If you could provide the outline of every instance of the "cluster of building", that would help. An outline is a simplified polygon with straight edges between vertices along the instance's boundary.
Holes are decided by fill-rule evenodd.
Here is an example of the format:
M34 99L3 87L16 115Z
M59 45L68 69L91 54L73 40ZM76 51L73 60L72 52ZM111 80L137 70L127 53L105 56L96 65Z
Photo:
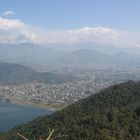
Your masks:
M92 94L115 83L126 81L130 79L134 80L139 77L140 79L140 73L133 75L133 73L123 73L123 71L107 71L103 70L101 71L90 71L82 72L84 71L78 72L73 72L75 77L77 77L75 81L71 82L62 83L54 84L47 84L34 82L22 85L15 85L7 86L1 85L0 88L0 100L6 100L7 102L11 100L11 101L17 99L27 100L36 103L42 102L43 103L47 103L52 105L65 106L74 102L80 99L87 97Z

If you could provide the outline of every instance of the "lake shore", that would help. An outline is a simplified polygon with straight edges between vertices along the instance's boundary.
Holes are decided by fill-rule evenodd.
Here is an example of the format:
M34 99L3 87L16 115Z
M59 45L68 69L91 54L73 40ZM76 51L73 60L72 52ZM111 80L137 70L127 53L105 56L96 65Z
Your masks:
M28 106L39 108L42 108L43 109L55 111L60 110L63 108L65 107L63 106L52 105L45 102L34 102L30 100L20 99L22 98L18 99L20 98L12 98L11 101L16 104Z
M23 105L12 102L11 103L1 102L0 103L0 115L1 113L0 120L0 132L1 132L7 131L13 128L26 123L33 120L34 119L38 117L52 114L54 111L47 109L39 108L32 106L30 106L26 104Z

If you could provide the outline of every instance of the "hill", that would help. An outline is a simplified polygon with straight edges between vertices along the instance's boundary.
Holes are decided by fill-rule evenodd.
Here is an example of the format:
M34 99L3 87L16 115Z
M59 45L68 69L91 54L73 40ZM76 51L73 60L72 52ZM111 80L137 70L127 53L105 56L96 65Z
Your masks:
M42 47L38 45L26 43L21 43L23 44L0 44L0 61L5 62L12 63L16 63L20 64L24 63L29 64L53 64L57 62L57 60L64 54L60 51L48 48Z
M67 48L76 48L72 51L66 51L59 49L57 49L58 45L55 50L54 48L56 47L49 45L46 47L41 46L33 44L23 43L21 44L0 44L0 61L4 62L13 63L24 64L22 63L29 64L39 64L60 65L83 65L81 66L91 65L108 66L108 65L112 66L117 65L122 66L126 65L133 66L140 66L140 61L139 63L140 55L140 49L135 50L138 53L133 53L133 50L126 52L122 49L119 49L115 51L109 52L110 48L112 51L112 47L107 49L105 49L109 51L99 51L103 49L99 49L100 47L105 48L101 45L99 46L96 44L86 44L78 48L79 44L77 47L64 45Z
M96 64L100 65L104 65L112 63L113 62L109 60L112 60L112 57L109 55L102 53L101 53L97 51L85 49L82 50L78 50L68 53L66 57L64 57L66 58L62 60L62 62L70 64L83 65L89 65L87 64L98 65Z
M0 64L0 85L12 85L28 83L35 81L45 83L60 83L72 80L72 77L70 76L59 75L54 73L46 72L42 73L44 72L38 72L21 65L17 64L1 63Z
M39 137L43 137L41 138L44 139L48 136L49 128L56 129L52 137L56 137L60 133L68 136L62 137L61 140L139 140L140 136L140 82L134 83L136 82L129 81L129 82L116 85L110 87L102 91L87 98L77 102L60 111L58 111L51 115L47 117L48 116L38 118L27 124L16 128L6 133L0 135L1 140L16 140L17 136L16 137L17 132L25 136L31 140L39 140Z
M104 66L111 66L111 67L115 66L119 66L121 67L125 65L126 66L138 66L140 65L139 58L140 60L140 56L138 55L134 55L130 53L120 52L118 52L113 54L101 53L103 52L87 49L80 49L82 50L77 50L69 53L64 57L63 55L63 59L60 61L67 64L86 65L84 66L88 65Z

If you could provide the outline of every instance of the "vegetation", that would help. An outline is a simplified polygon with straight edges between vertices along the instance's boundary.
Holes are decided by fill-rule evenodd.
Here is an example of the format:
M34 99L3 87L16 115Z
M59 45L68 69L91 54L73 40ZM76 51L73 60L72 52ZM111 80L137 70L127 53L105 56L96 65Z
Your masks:
M0 134L0 140L18 140L17 133L19 133L26 137L30 140L35 140L44 139L48 137L49 133L48 129L55 129L55 133L53 133L52 138L58 137L58 134L63 134L68 136L66 137L62 137L61 140L140 140L140 82L134 83L136 82L129 81L129 82L117 85L112 86L102 91L87 98L77 102L62 110L56 112L52 115L38 118L27 124L16 128L8 132Z
M45 83L62 83L67 81L71 81L73 78L70 76L54 74L55 73L45 72L43 73L35 71L25 67L25 66L20 65L16 64L0 63L0 85L14 85L28 83L35 81Z

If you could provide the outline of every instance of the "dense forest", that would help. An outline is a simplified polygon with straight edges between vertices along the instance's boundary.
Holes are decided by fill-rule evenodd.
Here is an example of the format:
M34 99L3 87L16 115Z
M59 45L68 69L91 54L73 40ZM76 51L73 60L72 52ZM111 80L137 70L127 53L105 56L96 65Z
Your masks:
M19 133L26 137L30 140L37 140L41 139L44 140L48 137L49 133L49 129L54 129L55 130L52 136L53 139L59 139L59 137L59 136L63 136L60 139L63 140L140 140L140 82L136 82L128 81L127 83L123 83L116 85L112 86L93 95L85 99L79 101L69 106L62 110L56 112L52 115L38 118L29 123L16 128L8 132L0 134L0 140L18 140L17 133Z

